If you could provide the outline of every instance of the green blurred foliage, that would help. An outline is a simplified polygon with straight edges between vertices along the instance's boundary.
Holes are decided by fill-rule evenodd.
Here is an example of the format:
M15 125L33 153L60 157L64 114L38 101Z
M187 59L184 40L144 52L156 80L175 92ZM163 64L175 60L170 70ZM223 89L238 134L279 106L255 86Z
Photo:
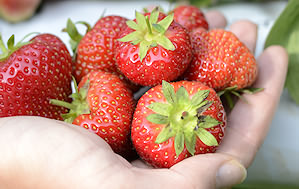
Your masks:
M189 3L193 5L195 5L201 7L208 7L218 5L228 4L232 3L249 2L265 2L282 1L288 1L286 0L189 0ZM170 0L170 2L186 2L186 0Z

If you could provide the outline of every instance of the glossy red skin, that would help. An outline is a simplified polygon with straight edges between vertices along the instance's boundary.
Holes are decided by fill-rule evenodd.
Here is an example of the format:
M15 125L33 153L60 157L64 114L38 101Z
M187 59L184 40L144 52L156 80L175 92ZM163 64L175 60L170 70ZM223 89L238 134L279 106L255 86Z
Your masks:
M132 92L128 88L126 83L124 83L116 74L100 71L91 71L88 75L84 76L78 86L80 89L88 79L90 83L88 92L87 101L89 106L90 114L83 114L77 117L72 123L85 128L98 135L106 141L116 153L123 154L129 150L129 137L130 129L135 103Z
M147 120L146 117L154 112L146 107L153 102L157 102L166 103L166 100L163 95L161 89L161 85L158 85L147 91L139 100L134 115L132 124L131 135L133 144L137 152L142 159L149 164L155 167L162 168L168 168L181 161L186 158L192 156L185 147L182 153L177 158L174 147L174 137L160 144L156 144L155 141L160 131L166 125L161 125L152 123ZM203 115L209 115L221 122L221 124L207 130L213 134L220 144L224 135L226 124L226 115L221 102L215 91L199 82L179 81L180 82L171 83L176 92L180 86L184 86L188 92L191 98L198 90L210 90L210 93L206 100L213 101L213 103L208 110L203 113ZM195 151L195 154L212 153L216 151L217 147L215 146L208 146L202 143L200 139L197 139Z
M190 31L191 31L197 28L203 28L207 30L209 29L209 26L207 21L202 11L197 7L190 5L182 5L177 7L172 11L174 14L174 20L186 28Z
M61 113L66 113L67 109L57 106L49 104L49 99L57 99L65 101L70 101L69 96L72 92L70 82L71 84L71 75L72 63L71 56L64 43L60 39L53 35L49 34L41 34L32 39L30 44L23 46L13 53L5 60L0 62L0 117L23 115L41 116L44 117L62 120Z
M119 16L105 16L97 21L93 28L83 37L78 46L77 51L76 62L74 70L74 75L77 81L79 82L83 76L87 74L92 71L98 70L113 71L111 72L117 71L115 64L114 55L115 43L118 38L121 31L125 28L127 19L123 17Z
M186 29L181 26L175 22L172 23L166 32L166 35L174 45L176 49L173 51L165 49L159 45L150 48L142 62L141 62L138 54L139 50L139 45L134 45L129 42L118 42L118 47L115 53L116 63L120 71L128 78L133 82L140 85L145 86L152 86L157 85L162 83L162 80L168 81L172 81L178 78L187 68L190 63L192 56L192 49L189 35ZM134 31L134 30L128 27L121 33L120 38ZM165 16L163 15L159 17L159 21ZM150 15L147 12L146 15Z
M202 29L197 29L191 33L192 43L194 51L194 57L188 69L185 74L184 78L188 80L193 80L202 82L218 91L222 90L228 87L237 86L238 89L244 88L252 85L256 79L258 70L255 58L248 48L231 32L220 29L213 29L208 32Z

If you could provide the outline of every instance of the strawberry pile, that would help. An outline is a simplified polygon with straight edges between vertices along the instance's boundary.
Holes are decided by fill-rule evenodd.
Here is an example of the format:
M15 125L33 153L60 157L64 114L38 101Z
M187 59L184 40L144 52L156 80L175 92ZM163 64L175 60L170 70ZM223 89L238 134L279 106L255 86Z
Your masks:
M229 91L235 94L250 86L255 82L257 75L257 66L254 56L246 46L231 32L221 29L210 29L203 13L199 8L192 6L178 6L167 14L155 9L151 12L142 13L136 12L136 18L132 20L116 15L105 16L99 19L96 24L83 35L79 34L73 23L69 22L66 29L70 35L74 50L73 59L63 43L55 36L51 34L40 34L28 42L20 42L14 46L13 37L9 40L6 48L1 38L0 45L2 52L0 56L0 117L23 115L41 116L54 119L61 119L87 129L104 139L111 147L113 151L127 158L136 152L145 162L155 167L170 167L186 158L198 154L215 152L225 135L226 121L226 113L219 95ZM71 78L72 74L75 91L71 95ZM147 91L140 95L141 91Z

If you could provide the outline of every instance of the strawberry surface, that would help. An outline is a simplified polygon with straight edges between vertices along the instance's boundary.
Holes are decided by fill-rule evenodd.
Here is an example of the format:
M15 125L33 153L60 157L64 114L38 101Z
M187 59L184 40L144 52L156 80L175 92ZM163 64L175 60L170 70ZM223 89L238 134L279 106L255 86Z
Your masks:
M69 113L63 115L66 121L85 128L96 134L105 140L115 152L125 156L130 152L130 145L129 136L132 117L135 106L135 102L133 98L133 95L127 84L120 79L118 75L109 72L105 72L100 70L101 71L93 71L83 77L77 88L75 93L72 95L73 99L72 104L59 101L51 100L57 105L64 105L70 109Z
M166 17L162 14L156 11L142 15L136 11L136 20L128 22L128 26L121 34L121 38L115 53L116 63L121 72L134 83L145 86L151 86L161 84L162 80L171 81L177 79L187 68L191 61L192 51L190 39L187 30L180 25L173 21L172 14Z
M60 114L66 112L65 108L56 106L49 104L50 99L55 98L61 100L68 101L71 93L71 73L72 65L71 56L64 43L60 39L53 35L49 34L40 34L32 39L30 43L26 43L10 52L13 49L8 49L6 58L0 59L0 117L23 115L31 115L57 119L62 119Z
M215 152L217 147L223 138L226 125L226 114L219 98L214 90L199 82L183 81L169 83L170 89L165 88L166 82L161 85L156 86L147 91L139 100L135 111L132 124L131 135L134 146L137 152L142 159L154 167L170 167L175 164L192 155ZM200 90L201 95L197 95Z
M117 71L115 64L114 55L115 43L118 38L120 33L125 27L127 19L123 17L119 16L105 16L97 21L93 28L82 38L77 48L76 64L74 70L74 75L77 81L80 81L83 76L92 71L96 70L113 71Z
M184 78L188 80L194 80L202 82L218 91L230 87L236 86L236 89L244 88L252 85L256 79L258 70L255 58L248 48L231 32L220 29L214 29L206 32L204 29L197 29L191 33L192 43L194 51L194 57L190 65L185 74Z
M207 21L202 11L197 7L190 5L181 5L175 8L174 8L172 12L174 13L174 20L186 28L190 31L191 31L197 28L203 28L207 30L209 29L209 26Z

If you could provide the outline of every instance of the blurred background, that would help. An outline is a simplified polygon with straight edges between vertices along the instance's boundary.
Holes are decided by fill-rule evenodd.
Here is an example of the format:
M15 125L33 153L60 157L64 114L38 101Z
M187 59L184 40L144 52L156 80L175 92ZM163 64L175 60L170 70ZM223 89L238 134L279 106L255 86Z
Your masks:
M69 36L61 31L66 25L67 18L71 18L74 21L86 21L93 25L104 11L106 15L116 14L130 18L134 18L134 10L139 10L150 5L160 5L163 9L167 11L174 7L178 3L190 3L202 8L204 12L211 10L217 10L223 13L226 17L229 25L237 20L246 19L255 22L258 26L258 38L255 56L259 56L265 47L274 44L279 44L285 46L289 53L290 57L290 66L288 76L290 81L283 93L269 132L265 141L248 171L248 176L245 182L234 188L277 188L282 189L295 188L299 188L299 99L299 77L298 79L299 71L299 32L299 0L288 1L284 0L206 0L174 1L151 1L145 0L137 1L110 1L66 0L62 1L56 0L0 0L0 32L5 42L14 33L17 41L27 34L33 32L46 32L54 34L58 36L68 45ZM295 54L297 59L291 58ZM78 29L84 31L84 27Z

